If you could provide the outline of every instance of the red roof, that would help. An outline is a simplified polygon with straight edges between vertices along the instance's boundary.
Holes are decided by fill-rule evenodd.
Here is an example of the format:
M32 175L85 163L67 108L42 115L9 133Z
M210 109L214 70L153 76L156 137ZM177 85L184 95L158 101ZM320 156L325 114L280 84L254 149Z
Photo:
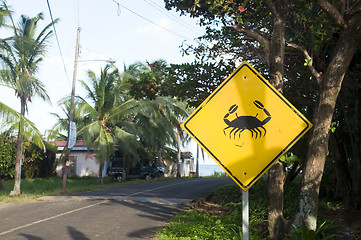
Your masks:
M75 146L80 147L87 146L85 141L83 140L77 140L75 144ZM56 146L59 147L65 147L67 142L68 141L55 141Z

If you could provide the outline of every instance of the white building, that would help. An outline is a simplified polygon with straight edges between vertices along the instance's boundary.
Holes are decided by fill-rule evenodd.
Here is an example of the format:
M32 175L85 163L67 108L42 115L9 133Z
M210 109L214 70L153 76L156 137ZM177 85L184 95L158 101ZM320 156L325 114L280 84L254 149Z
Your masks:
M73 148L70 153L69 158L70 165L69 168L69 176L75 175L80 176L98 176L99 169L99 165L96 160L95 154L91 150L88 152L86 144L84 140L78 140ZM58 163L56 169L57 175L62 177L63 166L63 162L60 161L61 156L65 154L66 141L56 141L55 143L57 147L58 152L56 158ZM103 176L106 176L106 167L103 170ZM107 164L104 165L107 166Z

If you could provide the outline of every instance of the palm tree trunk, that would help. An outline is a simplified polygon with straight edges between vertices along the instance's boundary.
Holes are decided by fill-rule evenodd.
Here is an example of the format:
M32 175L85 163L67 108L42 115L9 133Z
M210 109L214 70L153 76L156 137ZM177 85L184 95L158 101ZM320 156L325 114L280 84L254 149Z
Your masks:
M180 136L178 128L176 134L177 138L178 150L177 157L177 161L180 162L181 160L181 141Z
M62 190L65 191L66 189L67 178L68 172L68 168L67 164L69 160L69 158L68 160L69 156L67 153L63 164L63 168L62 183Z
M123 165L122 176L122 180L126 180L127 178L126 167L127 169L126 160L126 155L127 154L123 153Z
M163 166L162 161L163 163L162 158L162 145L160 141L158 139L157 141L157 153L158 157L157 162L157 166Z
M127 179L129 179L130 173L130 156L131 156L129 152L126 157L126 161L127 165L126 173Z
M104 163L99 163L99 169L98 178L98 182L99 184L103 184L103 169Z
M12 191L10 193L11 196L20 195L21 175L22 156L23 146L23 136L22 132L23 124L23 119L20 119L19 128L18 130L17 143L16 159L15 166L15 178L14 187ZM25 113L26 99L22 95L21 100L21 114L23 117Z

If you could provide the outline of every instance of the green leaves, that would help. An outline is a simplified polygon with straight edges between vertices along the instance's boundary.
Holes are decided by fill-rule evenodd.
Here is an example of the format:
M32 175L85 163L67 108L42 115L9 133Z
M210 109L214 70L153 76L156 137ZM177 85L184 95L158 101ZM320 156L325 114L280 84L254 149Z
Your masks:
M299 159L297 155L292 155L288 157L286 155L282 155L284 156L281 156L280 161L288 164L293 164L291 163L298 162L299 160Z
M243 20L241 16L238 16L236 19L237 22L241 24L243 24Z
M329 129L333 134L336 130L337 123L336 122L332 122L330 127Z
M33 141L37 146L45 151L45 146L41 135L38 130L32 122L28 119L16 111L9 107L5 104L1 102L0 103L0 118L2 121L2 125L4 126L8 126L10 131L14 131L14 132L19 130L19 125L21 122L21 126L20 130L21 132L27 140Z
M305 59L304 66L308 66L308 64L313 60L311 59Z
M7 133L2 133L0 136L0 179L6 179L13 178L14 176L15 165L16 149L16 142L14 138Z
M331 232L335 230L336 227L329 224L325 221L321 224L319 226L318 225L316 230L308 230L305 222L302 218L302 224L300 228L295 228L293 225L294 229L294 232L289 235L286 239L294 239L311 240L320 239L324 240L329 239L335 239L335 235L331 233Z
M9 68L11 72L11 77L6 78L6 85L14 89L19 97L24 97L28 101L34 96L39 96L44 100L49 100L43 85L35 76L42 58L46 51L47 42L52 34L52 31L48 31L52 24L48 24L45 28L44 27L38 35L36 32L39 20L42 20L42 15L41 13L32 18L22 15L17 28L15 25L13 25L14 35L4 40L4 45L6 52L0 56Z
M157 61L146 66L142 64L138 63L131 65L120 75L117 70L111 69L107 67L101 70L100 76L96 76L94 72L88 72L89 80L81 82L87 93L86 98L78 98L79 102L77 106L76 116L87 119L88 123L79 132L87 143L89 148L93 147L99 161L102 161L112 154L114 145L117 144L123 153L130 154L136 157L142 152L145 147L156 149L158 143L173 145L176 139L174 129L179 127L179 116L185 117L188 113L185 110L185 106L174 99L169 97L161 97L157 96L159 92L158 88L164 76L161 68L166 64L162 61ZM137 86L143 86L140 91Z

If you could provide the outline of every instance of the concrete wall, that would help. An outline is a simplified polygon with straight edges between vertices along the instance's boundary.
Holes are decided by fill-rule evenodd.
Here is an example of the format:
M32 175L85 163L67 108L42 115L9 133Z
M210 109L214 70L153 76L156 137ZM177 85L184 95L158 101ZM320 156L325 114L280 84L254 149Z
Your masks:
M180 172L180 176L183 177L190 177L192 172L194 172L194 163L193 159L184 159L182 163L181 161L179 164ZM177 176L177 172L178 164L172 161L164 161L165 165L166 163L165 170L165 177L175 177Z
M70 160L75 159L71 157L73 156L76 159L73 163L71 160L71 168L74 168L70 171L74 174L78 176L98 176L99 169L99 165L96 161L95 157L85 157L89 154L86 152L72 152L70 155ZM62 176L62 164L58 163L56 170L58 176ZM103 174L103 178L106 174L106 169L104 169ZM61 154L57 154L57 159L60 159Z

